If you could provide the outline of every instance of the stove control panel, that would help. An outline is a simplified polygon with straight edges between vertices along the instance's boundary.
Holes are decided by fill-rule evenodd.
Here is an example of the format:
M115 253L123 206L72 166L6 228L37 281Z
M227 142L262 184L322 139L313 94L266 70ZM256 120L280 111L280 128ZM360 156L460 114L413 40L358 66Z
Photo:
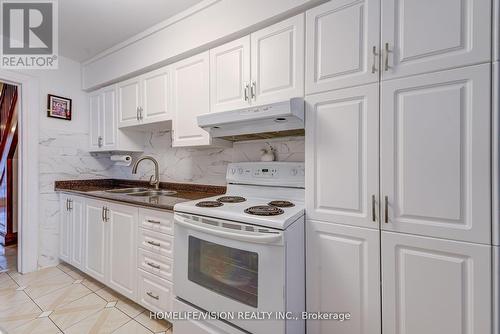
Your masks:
M305 175L304 163L296 162L250 162L246 163L233 163L228 165L226 179L228 183L235 184L243 184L262 185L288 187L296 187L303 188Z

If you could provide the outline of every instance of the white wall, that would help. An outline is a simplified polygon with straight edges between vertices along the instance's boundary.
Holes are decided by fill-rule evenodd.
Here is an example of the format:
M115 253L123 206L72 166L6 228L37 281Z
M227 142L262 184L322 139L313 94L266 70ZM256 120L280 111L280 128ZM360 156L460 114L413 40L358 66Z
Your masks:
M88 62L83 65L83 89L91 89L108 84L118 79L130 76L147 68L153 68L170 63L182 56L193 54L243 35L269 24L276 22L285 16L297 13L307 8L325 1L321 0L207 0L192 9L180 14L153 28L142 34L140 39L135 38L127 43L123 43Z
M40 89L40 98L39 109L31 111L39 113L40 124L39 145L39 211L39 267L43 267L57 264L58 244L59 205L58 194L54 192L54 180L106 177L106 173L110 166L108 159L96 159L87 152L88 144L88 100L85 92L81 91L81 64L63 57L59 57L59 70L27 70L19 72L38 78ZM71 98L73 110L72 121L67 121L47 117L47 97L49 93L65 97Z

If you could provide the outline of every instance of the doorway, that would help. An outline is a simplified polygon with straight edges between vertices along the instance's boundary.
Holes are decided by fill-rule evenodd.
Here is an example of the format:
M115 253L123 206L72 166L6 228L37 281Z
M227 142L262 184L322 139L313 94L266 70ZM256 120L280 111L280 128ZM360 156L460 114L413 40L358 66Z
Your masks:
M19 109L18 104L18 87L4 82L0 82L0 272L12 270L17 270L17 242L18 220L17 207L18 209L18 181L17 177L18 157L18 113Z

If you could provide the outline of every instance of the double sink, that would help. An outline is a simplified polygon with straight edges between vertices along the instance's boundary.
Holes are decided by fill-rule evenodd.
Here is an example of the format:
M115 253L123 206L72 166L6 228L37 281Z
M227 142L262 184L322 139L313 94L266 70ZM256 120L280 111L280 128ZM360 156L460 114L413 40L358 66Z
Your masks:
M118 194L122 194L130 196L143 197L169 196L171 196L177 194L177 192L176 191L168 190L160 190L138 187L136 188L130 188L114 189L106 190L106 192L111 193Z

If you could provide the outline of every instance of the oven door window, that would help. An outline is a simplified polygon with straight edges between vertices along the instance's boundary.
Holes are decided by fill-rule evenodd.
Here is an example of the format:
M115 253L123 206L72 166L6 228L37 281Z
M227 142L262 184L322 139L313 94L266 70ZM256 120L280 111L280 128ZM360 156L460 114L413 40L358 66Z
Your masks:
M220 294L256 308L258 304L258 254L254 252L228 247L189 236L189 254L188 279L195 283Z

